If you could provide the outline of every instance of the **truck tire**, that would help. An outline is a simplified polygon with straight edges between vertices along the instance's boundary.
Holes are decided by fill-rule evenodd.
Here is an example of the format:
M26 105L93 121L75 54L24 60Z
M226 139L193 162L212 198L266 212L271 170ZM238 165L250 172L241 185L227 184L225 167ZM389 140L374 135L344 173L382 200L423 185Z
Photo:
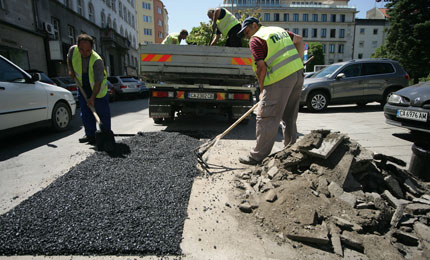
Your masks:
M313 91L315 92L311 92L308 97L306 102L307 106L307 109L311 112L320 112L326 109L328 105L329 100L328 99L327 94L326 94L322 91Z
M157 124L162 124L163 120L163 118L153 118L154 123Z

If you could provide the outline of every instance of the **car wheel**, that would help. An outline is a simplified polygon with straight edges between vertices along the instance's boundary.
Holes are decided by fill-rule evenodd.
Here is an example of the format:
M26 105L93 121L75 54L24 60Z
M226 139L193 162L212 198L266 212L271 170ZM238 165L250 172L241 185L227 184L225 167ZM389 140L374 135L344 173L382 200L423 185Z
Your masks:
M153 118L154 123L157 124L162 124L163 120L163 118Z
M62 102L58 102L54 107L52 114L51 120L53 129L58 132L64 131L65 130L69 127L71 120L72 117L70 109L66 103Z
M328 105L328 98L326 94L324 92L320 91L316 91L309 94L307 101L307 109L311 112L320 112L324 110Z

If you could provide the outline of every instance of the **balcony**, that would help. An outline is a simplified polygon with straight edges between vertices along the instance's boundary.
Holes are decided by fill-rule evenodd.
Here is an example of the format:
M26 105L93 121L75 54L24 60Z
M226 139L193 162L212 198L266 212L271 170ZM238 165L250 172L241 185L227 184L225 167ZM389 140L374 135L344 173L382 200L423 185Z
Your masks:
M113 48L118 49L121 51L126 51L130 48L130 44L128 40L113 30L108 28L106 28L101 30L101 40L103 45L108 48Z

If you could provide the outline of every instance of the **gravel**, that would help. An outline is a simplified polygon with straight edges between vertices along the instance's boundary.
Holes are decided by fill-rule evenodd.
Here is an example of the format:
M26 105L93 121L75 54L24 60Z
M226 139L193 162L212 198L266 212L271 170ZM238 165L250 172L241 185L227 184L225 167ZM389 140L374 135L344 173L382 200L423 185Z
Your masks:
M4 215L0 216L0 255L145 255L149 254L162 255L181 255L180 245L185 218L187 217L187 208L194 177L200 173L196 167L197 159L192 151L201 144L198 140L178 133L158 132L156 133L142 133L131 138L125 139L116 147L123 152L109 155L104 152L97 152L73 168L46 188L40 191Z

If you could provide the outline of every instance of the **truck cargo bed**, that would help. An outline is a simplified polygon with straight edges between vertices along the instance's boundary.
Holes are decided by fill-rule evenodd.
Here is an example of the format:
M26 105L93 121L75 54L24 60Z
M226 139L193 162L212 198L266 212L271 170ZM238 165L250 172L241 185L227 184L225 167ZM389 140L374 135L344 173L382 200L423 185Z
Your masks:
M220 85L239 86L255 82L255 76L252 70L252 65L251 54L248 48L237 48L213 46L179 45L172 45L150 44L150 45L140 45L141 62L140 63L140 73L146 80L159 81L168 83L187 84L201 84Z

